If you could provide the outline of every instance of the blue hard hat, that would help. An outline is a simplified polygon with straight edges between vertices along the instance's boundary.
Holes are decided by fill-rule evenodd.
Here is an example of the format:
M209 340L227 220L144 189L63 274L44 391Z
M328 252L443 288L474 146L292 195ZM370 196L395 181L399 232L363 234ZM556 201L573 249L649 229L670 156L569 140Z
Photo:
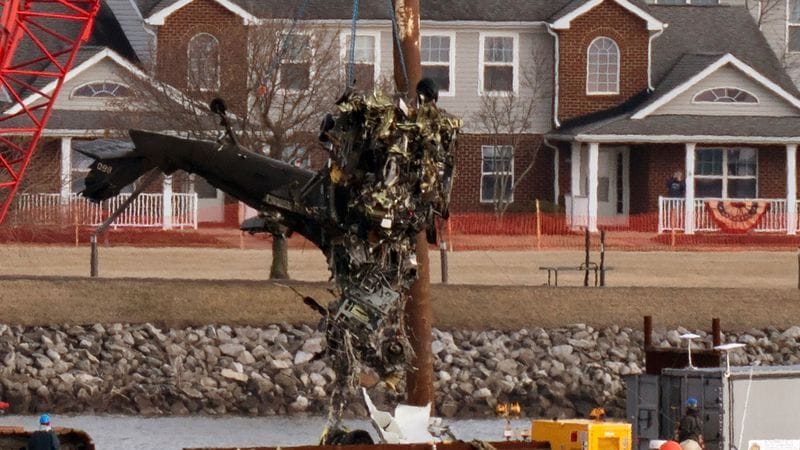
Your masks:
M39 419L39 423L42 425L46 425L50 424L50 416L47 414L42 414Z
M698 401L697 399L693 397L689 397L686 403L688 407L693 408L697 408L698 406Z

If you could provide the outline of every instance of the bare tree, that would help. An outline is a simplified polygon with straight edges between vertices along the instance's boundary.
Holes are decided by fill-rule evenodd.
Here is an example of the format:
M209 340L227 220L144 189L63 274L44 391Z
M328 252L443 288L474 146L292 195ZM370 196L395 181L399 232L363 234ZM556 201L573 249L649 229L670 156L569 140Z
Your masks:
M513 202L513 194L533 169L537 154L542 144L541 140L530 139L535 123L545 111L550 101L549 96L552 89L552 78L547 75L551 72L551 66L544 43L534 43L531 52L525 55L520 55L520 78L518 92L506 92L494 95L484 94L478 111L471 118L479 131L495 136L496 142L482 157L482 162L493 173L483 179L491 184L493 206L496 215L501 218ZM531 146L525 150L530 152L528 163L520 169L514 167L514 163L527 143ZM482 189L488 188L482 185Z
M138 94L137 101L127 103L128 110L143 111L143 121L162 129L178 130L192 137L212 138L219 135L221 129L214 121L204 104L215 96L225 97L238 142L249 149L299 165L310 165L313 151L322 151L316 139L320 120L343 89L341 56L339 52L338 29L315 27L283 20L274 20L258 26L245 29L222 30L220 40L239 42L239 45L219 45L217 52L232 48L238 49L238 55L225 54L224 59L209 50L204 53L207 57L187 60L189 66L167 68L187 75L184 87L166 81L182 79L161 67L155 79L138 77L132 81ZM285 228L272 231L273 258L270 278L288 278L288 248ZM224 60L237 62L234 67L214 64ZM231 79L240 80L231 86Z

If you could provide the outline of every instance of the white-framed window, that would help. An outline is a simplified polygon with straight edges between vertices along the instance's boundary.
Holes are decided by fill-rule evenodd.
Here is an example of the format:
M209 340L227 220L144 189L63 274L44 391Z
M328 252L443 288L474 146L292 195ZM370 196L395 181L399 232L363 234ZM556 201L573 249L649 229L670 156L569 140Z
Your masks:
M215 91L219 89L220 85L220 53L219 42L216 37L208 33L203 32L195 35L189 40L187 51L188 64L187 83L190 88L205 91Z
M479 37L479 94L503 94L516 93L518 89L518 69L519 39L517 34L495 34L481 33Z
M792 52L800 52L800 0L788 0L787 23L787 51Z
M727 87L721 87L704 90L694 96L693 102L698 103L739 103L752 104L759 103L758 99L751 93L737 88Z
M481 203L485 203L504 202L509 203L513 202L514 168L514 163L513 146L507 145L485 145L481 147L481 195L480 199Z
M310 86L312 51L312 44L310 35L303 33L292 33L281 36L280 44L282 48L280 50L282 57L279 73L280 86L284 89L294 91L301 91L306 89Z
M745 147L723 148L717 147L713 148L696 148L695 169L695 196L701 198L737 198L748 199L757 198L758 158L757 149Z
M369 92L373 90L379 77L380 65L380 32L358 32L355 38L354 65L354 70L355 88L363 92ZM351 35L348 33L341 35L341 44L344 63L345 77L349 77L349 68L351 45Z
M86 83L75 88L71 93L71 97L129 97L133 96L133 92L129 87L117 82L109 81L99 81Z
M455 34L435 33L430 34L423 34L420 38L420 48L422 71L422 76L435 80L439 88L439 95L451 96L455 94L454 75L455 45Z
M619 93L620 55L619 48L616 42L608 37L602 36L594 39L587 48L587 67L586 90L587 94L592 95L611 95Z

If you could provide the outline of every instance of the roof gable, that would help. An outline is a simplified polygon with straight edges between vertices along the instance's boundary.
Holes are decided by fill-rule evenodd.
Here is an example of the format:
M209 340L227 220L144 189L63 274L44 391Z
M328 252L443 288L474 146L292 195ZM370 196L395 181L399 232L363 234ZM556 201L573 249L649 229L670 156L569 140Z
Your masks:
M196 0L166 0L155 7L155 11L151 16L146 19L146 23L153 25L164 25L165 19L175 12ZM214 1L224 8L230 11L234 14L242 18L246 24L254 24L258 22L258 18L231 0L210 0Z
M588 12L605 1L613 1L611 0L575 0L566 6L551 19L552 23L552 28L556 30L565 30L570 28L572 20ZM650 31L659 31L664 29L665 24L658 19L647 12L641 7L628 0L613 0L620 6L643 20L647 23L647 29Z
M654 112L714 73L722 67L728 65L732 66L758 83L765 88L783 99L794 107L800 109L800 100L794 94L789 92L731 54L725 54L699 72L689 78L666 92L664 92L653 101L649 102L642 108L631 116L632 119L642 119L647 117Z
M731 64L726 64L655 110L650 114L657 115L673 114L680 115L742 116L768 116L772 117L785 116L800 116L800 110L784 98L778 95Z

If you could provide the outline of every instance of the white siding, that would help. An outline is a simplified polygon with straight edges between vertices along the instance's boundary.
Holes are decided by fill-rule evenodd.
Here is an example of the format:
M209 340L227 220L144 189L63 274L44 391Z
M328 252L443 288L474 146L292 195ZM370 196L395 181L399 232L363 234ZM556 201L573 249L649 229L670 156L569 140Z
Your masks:
M655 111L652 115L663 115L672 114L734 116L739 115L768 116L800 116L800 111L780 97L759 83L737 69L727 64L699 82L686 91ZM735 87L746 91L756 96L759 100L759 104L735 103L692 103L694 96L699 93L708 89L720 87Z
M476 29L459 29L455 31L455 95L440 97L439 104L449 112L464 118L466 132L489 132L473 119L475 114L481 110L481 97L479 93L479 75L480 71L479 38L481 31L491 35L491 31ZM544 31L533 31L505 29L497 31L501 33L519 31L519 55L515 55L519 60L518 76L523 78L526 70L539 79L536 83L536 94L539 98L532 127L528 132L537 133L544 133L552 129L553 61L553 44L551 36ZM534 94L533 90L526 87L526 82L520 81L520 90L519 95L528 98ZM434 33L438 31L453 31L448 29L426 28L425 32ZM391 65L391 58L387 61Z
M449 28L423 25L422 32L434 34L441 32L455 35L455 47L454 96L440 96L439 105L447 111L464 119L466 132L485 132L472 118L481 108L481 98L478 93L479 89L479 36L480 32L492 33L480 28ZM495 30L500 34L519 32L519 76L526 70L532 71L543 80L537 84L539 101L536 108L534 124L528 132L537 133L544 133L552 129L553 77L553 38L543 30L503 28ZM395 42L389 27L361 26L358 31L368 33L380 30L380 63L379 78L382 85L393 86L393 48ZM520 82L520 95L531 97L532 90L523 88L525 83ZM340 33L349 35L349 29L341 28Z
M105 110L120 109L112 104L109 98L87 98L83 97L73 98L72 93L75 88L87 83L107 81L114 81L123 84L127 84L124 78L119 75L120 71L124 70L108 58L97 63L69 81L65 82L60 93L55 102L54 108L64 110L76 109L85 110Z

